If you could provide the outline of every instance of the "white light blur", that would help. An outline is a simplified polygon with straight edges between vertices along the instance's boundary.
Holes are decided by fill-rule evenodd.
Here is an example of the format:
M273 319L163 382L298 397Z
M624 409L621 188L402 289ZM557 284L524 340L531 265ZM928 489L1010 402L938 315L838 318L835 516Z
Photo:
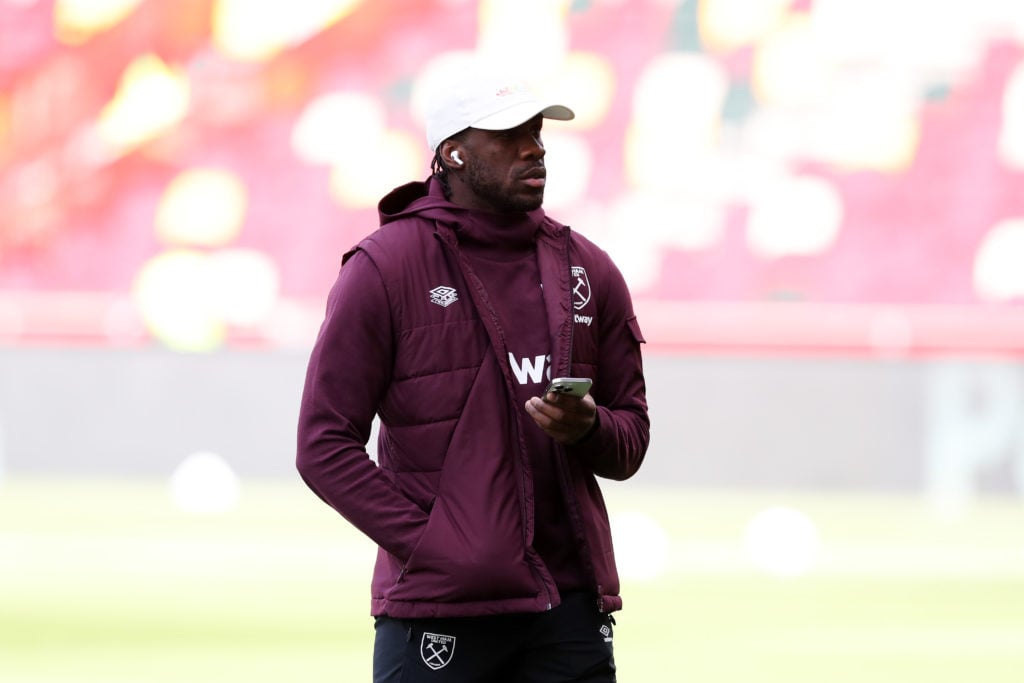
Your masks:
M669 563L670 547L670 539L661 525L648 515L637 511L625 511L612 515L610 522L615 550L616 565L621 579L635 581L647 581L656 579L666 572Z
M292 147L300 158L311 164L328 164L331 168L329 187L332 197L342 205L352 208L374 207L382 196L395 187L425 174L427 164L425 147L404 131L388 128L386 124L387 113L382 103L372 96L356 92L341 92L322 96L305 107L292 133Z
M222 320L230 325L253 326L263 322L273 309L278 299L280 284L280 276L275 262L265 253L254 249L235 248L210 253L207 260L212 288L210 294Z
M298 157L310 164L330 164L338 162L349 156L364 159L375 153L375 148L386 133L386 110L380 101L369 95L356 92L335 92L318 97L304 108L292 132L291 141L292 147Z
M558 67L564 60L568 51L569 37L566 23L570 0L482 0L479 4L478 21L479 28L477 50L481 57L529 81L536 82ZM524 44L523 36L528 36L528 44Z
M796 577L808 573L816 564L820 549L819 533L813 521L804 513L792 508L779 506L766 509L756 514L748 523L743 533L743 544L749 559L760 570L779 577Z
M141 4L142 0L55 0L53 9L54 27L54 35L62 42L74 45L83 43L93 36L121 22ZM16 3L25 6L35 3Z
M413 178L425 177L426 171L424 145L403 131L390 130L377 140L374 147L364 152L350 154L337 160L332 168L329 183L330 194L336 201L350 208L373 208L387 192Z
M755 41L775 28L784 16L792 0L700 0L698 17L702 39L712 50L731 50Z
M614 70L605 57L595 52L574 51L567 56L561 68L552 70L548 79L541 81L541 95L554 102L565 105L573 109L575 116L573 120L559 125L575 132L591 129L605 119L611 107L615 93L616 84Z
M673 132L684 139L688 147L705 148L714 139L729 79L721 66L712 58L694 53L672 52L658 55L646 65L636 81L633 97L632 122L638 126L655 128L659 134Z
M236 248L211 251L170 248L146 262L140 270L133 287L134 301L147 330L168 347L178 351L205 352L217 348L225 339L228 326L257 326L267 322L279 300L280 276L276 263L266 254L255 249Z
M204 252L184 249L172 249L157 255L144 264L137 275L132 288L133 298L147 329L152 335L173 350L189 352L202 352L214 350L224 341L226 331L216 299L207 256Z
M1008 167L1017 170L1024 170L1024 62L1017 65L1008 79L1003 95L1001 124L998 147L999 157Z
M809 147L805 151L808 156L843 168L896 172L905 170L914 160L921 134L919 101L907 73L885 68L861 70L835 79L826 110L816 126L811 126Z
M812 107L818 104L830 92L830 80L833 76L834 64L823 52L819 37L815 34L811 23L805 17L792 17L761 42L755 51L751 77L753 87L759 101L768 106L782 106L790 109Z
M637 80L633 100L632 116L627 129L625 144L625 160L627 177L635 189L675 191L688 187L687 180L693 177L703 161L715 151L720 125L722 108L729 81L722 67L709 57L691 53L669 53L654 58L645 68Z
M212 39L217 48L230 57L243 61L262 61L270 58L287 48L301 43L347 16L361 4L363 0L306 0L287 2L275 0L216 0L212 12Z
M628 240L648 240L657 249L668 247L688 251L697 251L710 248L717 244L722 236L722 215L720 207L711 204L692 201L682 202L671 194L656 192L632 192L622 194L611 208L611 219L615 233Z
M973 273L974 287L977 294L981 299L992 301L1009 301L1024 298L1024 218L1002 221L989 230L975 256Z
M747 225L747 243L753 253L765 258L772 258L790 255L810 255L824 253L834 244L841 226L843 215L842 200L833 186L823 179L806 176L781 178L761 190L754 198Z
M123 73L115 97L103 108L98 121L98 135L107 145L122 151L127 151L170 130L182 121L187 113L190 97L189 80L181 69L169 67L156 56L149 53L133 60Z
M577 135L549 132L545 129L543 136L546 151L547 181L545 188L544 202L545 208L555 209L578 202L585 196L593 171L593 154L586 139Z
M248 191L242 180L235 174L227 170L210 168L194 168L179 173L167 186L158 204L155 223L158 236L166 244L185 246L222 246L235 240L241 232L248 204Z
M192 514L220 514L229 512L237 506L241 493L240 479L224 458L216 453L201 451L188 456L174 469L169 482L169 493L176 506L184 512Z
M975 11L976 2L968 10L960 0L844 0L815 0L811 5L811 16L821 49L833 60L848 64L886 64L892 67L917 71L926 76L953 77L976 65L982 53L983 42L986 38L982 13Z
M622 195L602 211L594 211L585 223L587 234L594 232L599 242L611 255L631 288L641 289L654 285L661 276L663 255L666 247L690 251L709 248L718 242L722 235L723 221L722 207L709 202L691 201L679 201L678 197L663 192L630 192Z

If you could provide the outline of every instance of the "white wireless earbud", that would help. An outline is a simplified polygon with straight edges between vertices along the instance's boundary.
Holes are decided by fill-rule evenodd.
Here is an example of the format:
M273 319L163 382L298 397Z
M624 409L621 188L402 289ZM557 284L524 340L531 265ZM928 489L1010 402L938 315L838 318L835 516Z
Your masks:
M451 157L456 164L460 165L460 166L464 164L463 160L460 158L460 154L457 150L452 152Z

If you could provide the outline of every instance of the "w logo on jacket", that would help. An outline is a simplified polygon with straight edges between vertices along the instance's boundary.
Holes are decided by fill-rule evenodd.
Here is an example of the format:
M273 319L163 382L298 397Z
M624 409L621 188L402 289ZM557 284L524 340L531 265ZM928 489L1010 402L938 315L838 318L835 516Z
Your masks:
M509 365L518 383L522 385L543 383L545 379L550 380L550 355L537 355L532 358L526 357L518 359L509 351L508 356Z

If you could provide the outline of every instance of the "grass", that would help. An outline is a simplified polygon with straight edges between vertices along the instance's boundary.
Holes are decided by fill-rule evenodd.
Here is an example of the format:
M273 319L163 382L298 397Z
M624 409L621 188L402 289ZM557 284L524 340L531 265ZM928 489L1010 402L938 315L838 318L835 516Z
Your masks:
M1012 500L981 500L956 517L939 516L915 497L648 490L624 484L606 486L611 513L641 512L660 523L669 541L662 572L654 579L625 578L623 589L626 608L617 615L616 654L622 681L725 683L1017 682L1024 667L1024 505ZM143 481L62 481L11 479L0 486L0 681L8 683L369 681L372 634L367 595L374 548L297 482L244 482L240 506L224 515L188 515L177 510L162 483ZM799 508L815 520L822 543L816 566L805 576L784 579L757 571L743 551L744 524L761 508L780 504Z

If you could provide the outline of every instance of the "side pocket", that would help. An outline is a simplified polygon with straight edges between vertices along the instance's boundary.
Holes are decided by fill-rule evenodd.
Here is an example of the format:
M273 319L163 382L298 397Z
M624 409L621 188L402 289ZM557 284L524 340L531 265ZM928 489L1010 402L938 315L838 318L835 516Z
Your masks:
M389 476L397 489L417 505L425 512L429 514L434 504L437 494L441 472L437 471L411 472L397 472L391 471Z
M431 529L436 526L438 517L442 514L438 506L434 504L436 500L436 497L431 503L430 507L426 510L428 517L421 534L410 554L403 564L399 575L395 584L402 584L409 573L423 568L417 559L423 554L425 544L429 543L429 538L431 534Z

